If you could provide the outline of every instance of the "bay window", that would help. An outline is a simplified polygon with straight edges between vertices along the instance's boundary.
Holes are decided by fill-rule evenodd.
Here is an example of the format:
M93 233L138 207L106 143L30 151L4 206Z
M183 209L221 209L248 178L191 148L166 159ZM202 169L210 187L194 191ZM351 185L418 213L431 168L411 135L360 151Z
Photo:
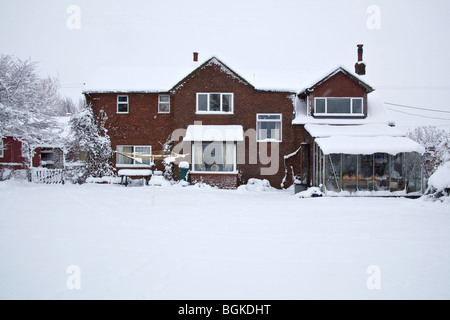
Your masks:
M209 143L201 142L195 142L193 145L193 167L194 171L204 171L212 173L229 172L236 172L236 146L234 142L213 142Z

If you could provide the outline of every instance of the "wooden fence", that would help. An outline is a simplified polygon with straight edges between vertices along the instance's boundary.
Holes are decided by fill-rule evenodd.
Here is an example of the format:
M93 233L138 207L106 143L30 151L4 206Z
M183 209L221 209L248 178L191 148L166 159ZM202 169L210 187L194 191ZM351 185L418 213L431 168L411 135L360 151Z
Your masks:
M31 182L37 183L52 184L64 184L64 170L62 169L56 169L36 168L32 168L31 171L30 178Z

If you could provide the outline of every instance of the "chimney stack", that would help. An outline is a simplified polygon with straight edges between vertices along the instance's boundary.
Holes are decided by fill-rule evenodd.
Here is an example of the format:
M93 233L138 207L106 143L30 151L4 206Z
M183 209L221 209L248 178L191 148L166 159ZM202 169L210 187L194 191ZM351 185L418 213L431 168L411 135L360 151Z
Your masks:
M193 62L198 62L198 52L193 52Z
M364 62L363 61L363 44L358 44L357 46L358 48L358 52L357 50L358 56L358 60L356 64L355 65L355 73L361 76L366 74L366 69L365 71L366 66Z

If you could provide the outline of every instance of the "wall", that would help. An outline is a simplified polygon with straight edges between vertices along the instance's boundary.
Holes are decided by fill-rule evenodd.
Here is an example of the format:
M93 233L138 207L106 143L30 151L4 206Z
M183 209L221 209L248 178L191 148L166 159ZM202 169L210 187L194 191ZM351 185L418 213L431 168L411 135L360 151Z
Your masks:
M22 142L12 137L4 137L3 140L3 156L0 160L0 168L5 167L11 169L18 169L25 168L25 159L22 155Z
M291 172L298 173L302 164L292 159L286 168L284 156L295 152L300 146L303 141L303 127L292 127L293 106L292 99L295 93L291 92L261 91L255 88L218 61L213 59L198 68L179 83L170 93L171 114L158 114L158 93L128 93L129 101L129 114L116 114L117 96L123 93L93 93L86 96L93 106L94 113L97 117L102 109L108 116L106 127L111 138L112 146L115 151L117 145L151 145L153 150L161 150L161 146L175 129L185 129L190 125L200 121L204 125L242 125L245 132L256 132L256 114L261 113L282 113L282 143L256 143L256 136L246 137L245 164L238 164L238 169L241 175L240 183L246 183L249 178L268 179L272 186L279 188L284 179L286 188L292 183ZM211 92L234 93L233 114L208 115L196 114L196 92ZM261 175L261 168L270 167L261 162L261 152L267 148L269 157L271 146L279 150L272 162L278 162L277 170L272 175ZM257 163L250 164L249 145L257 145Z

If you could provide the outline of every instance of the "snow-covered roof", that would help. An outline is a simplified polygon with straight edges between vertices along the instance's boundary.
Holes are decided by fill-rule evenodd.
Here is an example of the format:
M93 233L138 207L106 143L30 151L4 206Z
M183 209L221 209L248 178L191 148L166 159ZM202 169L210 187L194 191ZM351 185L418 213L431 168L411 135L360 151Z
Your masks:
M332 125L306 124L305 129L315 140L318 145L325 154L363 154L386 153L394 155L404 152L413 152L424 153L424 148L419 144L406 136L404 132L396 128L385 124L374 123L369 124L355 125Z
M394 122L389 115L381 100L376 92L373 92L367 95L368 105L367 117L362 119L344 118L336 118L332 119L328 118L315 118L309 114L308 116L306 101L303 100L297 97L295 103L295 116L292 122L292 124L304 125L309 123L312 124L340 124L344 125L349 124L360 124L379 123L388 124Z
M403 131L399 129L385 124L375 123L369 123L371 124L353 125L330 125L310 124L306 124L305 128L309 133L312 137L316 138L323 137L346 136L369 137L379 136L381 135L385 136L402 137L407 136Z
M244 141L244 133L242 125L190 125L187 129L184 141Z
M406 137L379 136L373 137L360 137L338 136L333 137L321 138L316 138L315 141L320 147L324 154L358 154L367 155L377 153L386 153L394 155L404 152L416 152L422 154L425 150L420 144Z
M365 89L368 93L369 93L375 90L369 85L358 75L354 73L349 71L342 66L338 66L338 67L334 69L331 73L328 73L319 78L308 86L306 87L302 90L299 92L307 91L311 91L315 89L315 88L339 73L342 73L352 79Z
M204 68L213 64L219 66L222 72L245 84L251 85L258 90L268 91L297 92L297 89L292 89L293 85L286 85L287 80L284 74L279 74L276 78L272 73L268 73L263 70L252 71L243 69L243 73L238 73L229 67L216 57L211 57L203 63L192 63L191 65L183 67L175 66L164 66L148 68L110 68L102 67L97 70L92 77L88 80L83 89L83 93L120 92L140 92L149 93L168 92L174 89L180 88L183 84L196 69Z
M83 88L83 92L93 93L94 92L167 92L179 81L195 69L194 65L183 68L167 67L139 68L99 68Z

